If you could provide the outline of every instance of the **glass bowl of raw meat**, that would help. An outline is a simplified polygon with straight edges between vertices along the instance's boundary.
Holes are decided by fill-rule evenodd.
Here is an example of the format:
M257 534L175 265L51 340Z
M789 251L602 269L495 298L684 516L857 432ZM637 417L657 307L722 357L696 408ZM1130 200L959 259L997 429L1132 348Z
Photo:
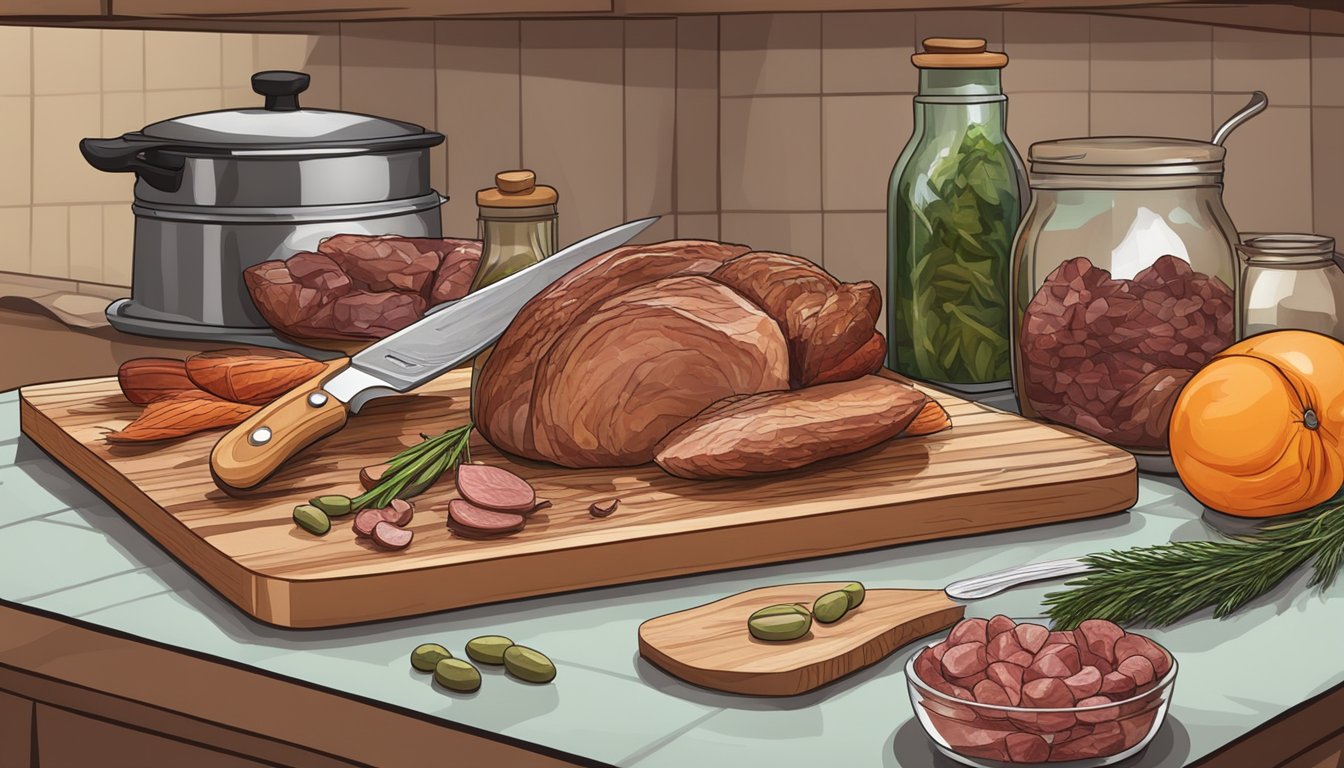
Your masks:
M1174 689L1177 665L1171 653L1145 636L1129 633L1109 621L1088 620L1072 631L1052 631L1043 624L997 616L962 620L944 640L925 644L911 655L905 668L911 704L922 726L940 752L961 763L982 768L1044 764L1072 768L1112 765L1143 750L1164 721Z

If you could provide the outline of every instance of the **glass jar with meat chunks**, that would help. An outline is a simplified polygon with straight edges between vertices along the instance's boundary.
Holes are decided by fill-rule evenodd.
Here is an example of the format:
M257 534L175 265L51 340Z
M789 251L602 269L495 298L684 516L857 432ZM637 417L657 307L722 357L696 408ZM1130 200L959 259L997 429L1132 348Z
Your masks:
M1224 149L1211 143L1174 139L1105 137L1041 142L1030 147L1033 199L1015 239L1013 266L1013 380L1018 402L1023 414L1064 424L1134 452L1143 471L1173 472L1167 450L1167 424L1178 393L1196 370L1238 338L1240 326L1237 293L1236 231L1221 200Z

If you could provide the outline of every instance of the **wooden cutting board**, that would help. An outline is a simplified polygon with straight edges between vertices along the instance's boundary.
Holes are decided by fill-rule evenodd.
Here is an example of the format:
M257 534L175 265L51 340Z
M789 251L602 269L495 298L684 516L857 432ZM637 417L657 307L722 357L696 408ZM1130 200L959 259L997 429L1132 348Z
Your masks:
M323 493L357 494L359 468L384 461L424 433L438 434L468 419L470 369L449 372L410 396L374 402L339 433L298 456L252 496L234 499L214 487L207 458L220 432L198 435L164 445L114 446L102 437L131 420L140 409L122 399L114 378L71 381L22 388L21 425L27 435L228 599L261 621L287 627L332 627L525 597L1091 517L1129 508L1137 499L1137 473L1132 456L1094 439L931 391L948 409L955 427L927 438L895 440L864 452L777 477L705 482L678 479L651 465L620 469L575 470L508 460L479 437L472 438L472 459L509 468L528 479L554 507L535 515L523 533L486 542L459 538L446 529L446 502L456 494L448 481L415 499L414 542L408 550L388 553L354 537L350 518L336 521L326 537L316 538L291 523L293 505ZM588 516L590 503L620 497L618 512L603 520Z
M772 586L742 592L708 604L647 620L639 628L639 652L644 658L673 675L698 686L735 693L766 696L790 696L812 690L875 663L914 640L953 625L963 617L965 607L950 600L941 590L868 589L863 603L831 625L814 621L807 635L787 642L766 642L751 636L746 625L750 615L759 609L778 604L801 603L810 607L816 598L849 582L813 582Z

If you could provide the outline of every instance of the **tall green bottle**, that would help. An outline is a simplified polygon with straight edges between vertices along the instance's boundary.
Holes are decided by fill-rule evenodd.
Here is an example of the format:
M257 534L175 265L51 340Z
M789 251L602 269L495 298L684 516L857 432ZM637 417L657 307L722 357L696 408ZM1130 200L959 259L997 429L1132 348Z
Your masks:
M1023 162L1006 133L1007 100L1001 88L1001 72L1008 60L1004 53L987 51L984 39L929 38L912 60L920 70L913 134L892 171L888 202L888 366L910 377L975 394L1010 387L1010 269L1012 241L1030 195Z

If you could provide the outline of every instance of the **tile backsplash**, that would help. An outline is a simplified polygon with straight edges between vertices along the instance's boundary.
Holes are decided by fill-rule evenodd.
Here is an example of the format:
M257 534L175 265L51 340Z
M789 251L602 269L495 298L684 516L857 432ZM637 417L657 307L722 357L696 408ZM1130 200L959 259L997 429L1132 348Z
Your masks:
M1337 15L1284 7L1282 12L1299 33L1263 32L1193 23L1081 14L977 11L762 14L655 19L406 21L305 25L302 35L0 27L0 135L12 158L0 174L0 270L122 287L130 282L132 177L95 172L80 158L76 145L85 136L114 135L179 114L258 103L247 82L256 69L302 69L314 77L303 104L378 114L433 127L448 136L432 156L434 186L451 198L442 211L446 235L475 232L474 190L490 183L494 170L526 165L561 191L561 239L567 241L628 218L652 214L665 216L646 238L711 237L799 253L847 280L884 278L886 177L912 130L911 100L918 78L908 58L923 36L983 36L1008 54L1009 132L1023 154L1035 140L1076 135L1139 134L1204 138L1256 88L1267 91L1272 106L1228 140L1227 206L1241 230L1313 230L1344 239L1344 149L1344 36Z

